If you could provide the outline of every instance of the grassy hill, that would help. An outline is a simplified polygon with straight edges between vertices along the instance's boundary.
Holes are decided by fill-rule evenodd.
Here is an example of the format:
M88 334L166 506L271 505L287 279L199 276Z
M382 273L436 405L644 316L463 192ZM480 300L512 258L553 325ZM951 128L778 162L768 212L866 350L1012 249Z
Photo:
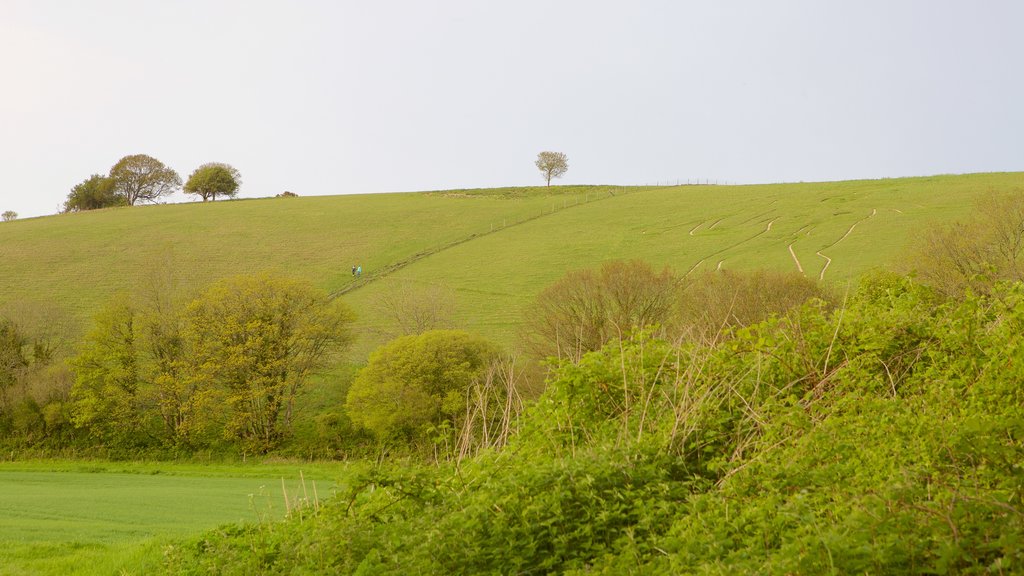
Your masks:
M378 323L371 303L394 285L445 285L455 292L460 323L487 336L509 343L523 307L537 292L570 269L590 267L613 258L640 258L684 273L708 268L802 270L807 276L836 282L851 279L871 268L893 264L916 233L930 223L967 215L975 198L988 192L1024 191L1024 172L823 183L735 186L509 188L416 193L282 198L124 208L23 220L0 225L0 308L26 302L54 302L68 311L79 330L113 292L141 288L169 269L183 288L190 291L224 276L266 270L303 278L342 297L360 313L362 330ZM349 267L362 264L364 276L355 284ZM363 338L362 350L374 344L373 338Z

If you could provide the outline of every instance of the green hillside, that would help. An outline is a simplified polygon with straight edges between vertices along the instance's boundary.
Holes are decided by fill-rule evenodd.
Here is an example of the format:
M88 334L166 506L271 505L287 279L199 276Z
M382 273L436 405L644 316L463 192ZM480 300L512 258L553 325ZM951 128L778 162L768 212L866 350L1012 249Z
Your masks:
M26 302L55 302L68 311L79 330L112 292L143 287L168 269L185 289L194 289L224 276L265 270L305 278L323 288L338 293L358 311L363 331L377 323L371 304L390 284L442 284L455 292L460 323L487 336L509 342L523 307L538 291L570 269L588 267L613 258L639 258L683 272L714 268L802 270L807 276L832 281L848 280L873 267L891 265L915 234L930 222L955 219L971 210L973 199L985 193L1024 189L1023 173L1001 173L845 182L736 186L518 188L415 193L282 198L121 208L16 221L0 225L0 307ZM349 268L359 263L365 272L356 287ZM364 338L360 350L373 344L373 338Z

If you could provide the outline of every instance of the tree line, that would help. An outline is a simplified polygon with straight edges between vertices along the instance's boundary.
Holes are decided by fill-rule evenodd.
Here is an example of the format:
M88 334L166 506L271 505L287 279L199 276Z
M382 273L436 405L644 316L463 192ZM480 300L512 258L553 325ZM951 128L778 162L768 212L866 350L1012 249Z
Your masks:
M153 203L181 189L187 194L198 196L204 201L214 201L219 197L235 197L241 184L241 174L229 164L214 162L204 164L195 169L183 185L178 173L157 159L144 154L127 155L113 165L106 175L94 174L72 188L63 207L63 212L75 212L119 206L132 206L144 202Z

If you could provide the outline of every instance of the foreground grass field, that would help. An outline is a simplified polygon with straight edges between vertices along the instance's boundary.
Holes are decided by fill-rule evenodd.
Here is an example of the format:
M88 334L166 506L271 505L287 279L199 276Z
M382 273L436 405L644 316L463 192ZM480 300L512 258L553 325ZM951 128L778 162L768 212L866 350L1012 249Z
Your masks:
M333 494L338 479L345 476L349 467L343 464L299 465L221 465L39 461L35 462L0 463L0 574L115 574L128 567L134 573L147 573L146 565L160 562L162 544L171 539L189 536L228 522L258 523L280 520L286 512L281 479L292 501L307 495L325 498Z
M640 258L684 272L715 268L800 270L809 277L843 283L872 268L893 265L916 235L931 222L952 220L968 213L979 196L1024 189L1024 173L1003 173L860 181L746 186L610 187L521 188L256 200L125 208L17 221L0 226L0 255L6 272L0 276L0 309L39 301L66 309L77 332L114 291L143 290L168 269L186 293L225 276L265 270L307 279L327 290L340 293L352 287L351 265L363 265L361 286L342 295L359 312L362 340L356 352L359 357L380 342L371 335L382 320L372 304L394 286L443 285L455 292L460 324L507 344L511 343L525 303L568 269L590 267L614 258Z

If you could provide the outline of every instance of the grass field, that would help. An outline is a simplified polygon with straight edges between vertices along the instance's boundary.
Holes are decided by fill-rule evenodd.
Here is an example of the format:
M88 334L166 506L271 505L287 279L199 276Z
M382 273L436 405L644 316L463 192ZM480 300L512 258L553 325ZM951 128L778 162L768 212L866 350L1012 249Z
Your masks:
M0 574L118 574L123 568L139 574L147 573L145 563L160 559L160 549L169 539L192 535L228 522L267 522L284 517L285 503L282 493L282 478L291 499L304 494L299 472L305 480L305 492L312 501L314 483L320 499L331 495L338 480L348 474L349 466L343 464L295 465L223 465L72 462L66 461L40 461L34 462L0 463Z
M364 266L362 285L342 296L360 315L359 327L363 336L355 355L361 357L379 342L370 334L379 321L371 305L389 285L441 284L455 291L460 324L508 344L524 307L536 293L570 269L594 266L614 258L641 258L685 273L693 270L767 268L802 271L806 276L843 283L874 267L892 265L927 224L966 216L975 199L989 192L1024 191L1024 173L1001 173L861 181L744 186L610 187L553 187L271 199L124 208L17 221L0 225L0 309L23 302L55 302L68 311L77 331L114 291L143 288L159 270L171 270L187 291L232 274L267 270L304 278L329 291L343 291L353 283L349 270L355 263Z

